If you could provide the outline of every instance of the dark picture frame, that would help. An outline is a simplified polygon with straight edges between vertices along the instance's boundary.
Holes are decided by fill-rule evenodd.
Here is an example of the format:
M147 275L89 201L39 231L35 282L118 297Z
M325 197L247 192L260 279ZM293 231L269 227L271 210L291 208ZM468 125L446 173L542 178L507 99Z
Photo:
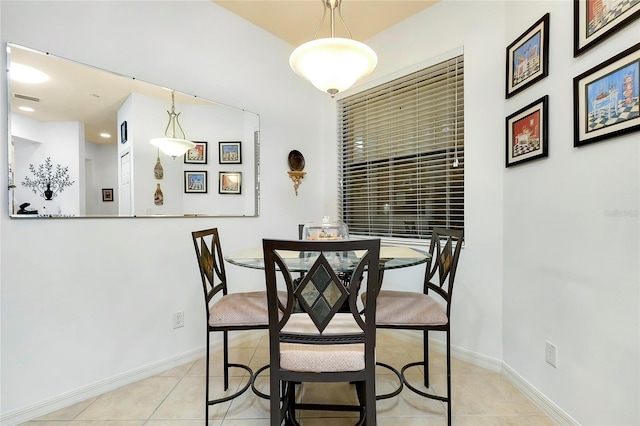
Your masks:
M197 145L193 148L188 150L184 155L184 164L207 164L208 154L208 143L203 141L192 141Z
M105 202L113 202L114 200L113 188L103 188L102 191L102 201Z
M220 141L219 144L219 164L242 164L241 141Z
M184 171L184 193L207 193L208 189L208 180L207 171Z
M640 120L638 94L640 83L640 42L630 48L602 63L577 76L573 80L574 114L574 147L580 146L640 130Z
M574 58L580 55L614 34L640 17L640 1L636 1L635 5L627 1L621 1L613 3L602 0L574 0Z
M219 194L241 194L242 180L242 172L236 172L221 171L219 174Z
M548 156L548 94L512 114L506 118L506 167L509 167L526 162Z
M549 26L550 14L547 13L506 48L506 86L505 97L509 98L542 79L548 75L549 41Z
M127 122L126 120L122 122L120 128L120 138L121 144L125 144L127 142L128 136L127 126Z

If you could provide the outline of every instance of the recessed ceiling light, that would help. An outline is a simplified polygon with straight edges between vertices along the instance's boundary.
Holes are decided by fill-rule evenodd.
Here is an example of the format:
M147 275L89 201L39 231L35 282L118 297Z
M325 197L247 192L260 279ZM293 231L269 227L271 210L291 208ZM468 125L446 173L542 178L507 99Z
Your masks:
M48 80L49 76L43 72L29 66L24 65L19 63L12 63L10 70L11 79L19 82L28 83L40 83Z
M32 108L24 106L20 106L19 109L23 111L29 112L33 112L35 110Z
M104 138L109 138L112 136L108 133L100 133L100 136Z

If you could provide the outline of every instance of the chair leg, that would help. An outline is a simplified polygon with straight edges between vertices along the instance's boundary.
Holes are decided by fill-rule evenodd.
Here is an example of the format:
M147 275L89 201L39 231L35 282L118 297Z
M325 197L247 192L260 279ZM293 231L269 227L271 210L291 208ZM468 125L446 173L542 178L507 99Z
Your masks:
M208 425L209 419L208 413L209 411L209 372L210 366L209 368L210 345L210 333L207 329L206 346L206 350L205 365L206 363L205 371L206 369L205 376L205 389L206 387L205 394L205 425Z
M426 329L423 333L423 359L424 363L423 367L424 373L424 384L426 388L429 388L429 347L428 332Z
M206 364L207 387L206 396L207 409L205 414L208 415L208 406L213 405L232 400L239 396L249 389L253 382L254 375L253 371L249 366L242 364L229 362L228 343L228 332L223 330L223 377L224 391L226 392L229 388L229 382L230 376L229 372L230 368L241 368L247 373L247 378L246 383L240 389L236 390L233 394L224 396L216 399L210 400L210 396L209 381L208 381L210 369L209 364L210 363L209 334L207 335Z
M447 372L447 411L448 425L451 426L452 422L452 400L451 377L451 365L450 342L450 335L449 331L446 331L446 342Z
M286 416L285 425L289 426L290 425L296 425L300 424L296 421L296 407L295 402L296 394L295 396L296 391L295 382L286 382L286 399L288 403L287 413Z
M282 409L280 403L280 395L284 395L285 390L283 385L281 390L281 382L274 373L270 377L270 426L280 426L283 420ZM285 396L283 404L287 403Z
M224 390L227 391L229 384L229 366L228 343L228 331L223 331L223 364L224 386Z
M366 381L365 386L365 394L366 392L365 401L366 405L365 410L365 424L368 426L376 426L376 398L375 379L375 375L374 378Z

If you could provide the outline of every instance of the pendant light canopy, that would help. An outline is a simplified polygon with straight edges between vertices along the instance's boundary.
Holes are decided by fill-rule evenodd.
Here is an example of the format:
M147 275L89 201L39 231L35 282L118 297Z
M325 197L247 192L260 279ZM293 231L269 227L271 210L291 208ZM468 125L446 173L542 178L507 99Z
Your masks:
M351 39L335 37L335 15L336 9L342 21L340 6L342 0L321 0L325 7L323 17L319 29L324 21L327 9L331 12L331 37L314 40L303 44L294 50L289 61L291 68L299 75L309 80L317 88L328 93L333 97L337 93L345 90L352 86L358 79L371 73L377 65L377 56L373 50L365 44Z
M179 117L180 113L175 113L175 106L174 93L172 90L171 94L172 100L171 111L167 111L169 117L169 121L165 131L165 137L154 138L150 140L151 144L157 147L164 153L174 158L184 155L188 150L194 148L196 144L186 139L185 134L179 123ZM181 138L176 135L177 129L181 134Z

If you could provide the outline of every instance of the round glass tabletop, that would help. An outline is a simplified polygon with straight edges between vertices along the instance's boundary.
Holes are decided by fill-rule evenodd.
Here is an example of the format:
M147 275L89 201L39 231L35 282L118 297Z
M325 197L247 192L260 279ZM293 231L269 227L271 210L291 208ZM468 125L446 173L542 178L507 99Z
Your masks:
M421 250L405 247L385 246L380 249L380 263L381 269L386 270L396 269L418 265L427 262L431 256L428 252ZM291 272L307 272L314 262L318 254L315 252L306 252L280 251L280 256L287 265ZM238 266L256 269L264 269L264 262L262 248L254 248L224 258L230 263ZM352 252L338 252L334 253L328 257L329 261L336 270L342 272L348 272L354 269L358 263L359 259L359 253L351 251Z

